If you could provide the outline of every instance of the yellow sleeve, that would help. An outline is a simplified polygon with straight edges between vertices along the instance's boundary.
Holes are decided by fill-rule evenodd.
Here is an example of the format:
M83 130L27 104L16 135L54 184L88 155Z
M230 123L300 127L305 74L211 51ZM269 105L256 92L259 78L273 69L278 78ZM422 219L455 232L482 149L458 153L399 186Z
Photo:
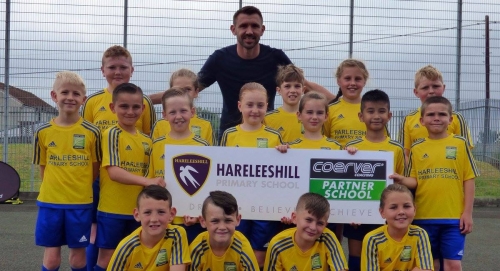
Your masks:
M158 125L159 121L155 122L152 128L151 134L151 138L153 141L157 139L159 136L160 138Z
M274 247L274 243L271 247L271 244L268 249L267 249L264 266L263 270L266 271L285 271L281 263L281 253L275 251L277 248ZM272 264L271 261L271 254L275 254L273 256ZM274 252L276 253L271 253Z
M407 117L405 117L402 122L400 130L399 139L400 143L402 144L404 149L410 150L411 148L411 144L412 144L410 136L409 126L407 121Z
M36 165L42 165L40 166L46 165L46 150L44 146L43 145L43 135L41 135L41 131L39 129L34 136L33 153L33 159L32 163Z
M361 271L376 270L380 270L377 251L377 243L371 238L367 235L363 240L361 256Z
M459 135L465 138L470 148L473 149L474 145L471 137L470 130L464 117L459 113L455 113L453 121L455 125L454 126L454 130L451 132L456 135Z
M191 263L190 251L187 239L187 235L185 229L181 227L177 227L173 230L174 232L174 236L175 240L173 242L172 249L170 257L170 265L174 265L187 264Z
M394 152L395 158L394 160L396 172L395 173L402 175L406 174L405 173L405 158L404 151L402 148L401 151L398 147L398 151Z
M411 150L410 149L409 160L405 176L409 177L413 177L416 178L417 176L417 174L414 166L413 165L413 151Z
M102 139L102 158L101 167L112 166L119 166L120 164L118 144L119 140L119 130L117 129L110 128L103 132Z
M156 120L156 117L153 104L152 103L148 96L144 95L144 101L145 107L144 112L142 115L142 125L143 123L142 132L145 134L150 135L153 126Z
M209 122L209 125L207 127L207 131L205 140L211 145L209 146L215 146L214 136L212 127L211 126Z
M463 163L463 172L462 181L473 179L479 176L480 174L475 162L475 160L470 149L470 147L469 149L466 142L464 149L463 147L465 153L464 154L462 159Z
M81 116L86 120L91 123L94 123L93 110L93 106L91 103L92 99L87 99L84 104L81 112Z
M133 249L128 249L126 248L130 246L126 246L120 242L120 243L113 253L113 254L106 270L109 271L117 271L128 270L128 269L130 265L130 254L132 253Z
M324 236L327 241L325 243L327 250L327 262L331 270L348 270L347 264L342 247L335 236L333 232L323 232Z
M422 229L420 232L419 237L417 244L417 254L415 258L416 266L424 270L434 270L432 252L431 254L431 249L430 242L428 236L428 235L425 230Z

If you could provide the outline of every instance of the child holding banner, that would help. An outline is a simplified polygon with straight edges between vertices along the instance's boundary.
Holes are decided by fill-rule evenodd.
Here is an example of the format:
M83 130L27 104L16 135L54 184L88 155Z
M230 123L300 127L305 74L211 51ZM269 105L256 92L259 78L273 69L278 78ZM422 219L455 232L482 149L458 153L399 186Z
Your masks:
M241 124L226 130L222 137L220 145L230 147L273 148L283 144L280 133L262 124L266 113L268 99L266 90L261 84L252 82L246 84L241 88L239 96L238 107L242 115L243 120ZM270 240L276 233L279 222L271 221L249 220L242 220L239 227L237 229L243 233L249 240L255 253L259 266L263 266L267 245Z
M390 176L394 181L402 184L411 189L416 189L416 204L418 208L415 218L414 223L426 230L429 236L436 270L439 270L439 258L443 258L444 270L461 270L461 260L463 256L465 243L465 236L472 231L473 222L472 215L475 187L473 179L480 175L466 139L460 136L448 134L448 127L452 120L452 105L445 97L435 96L426 99L422 105L420 123L427 128L429 136L414 143L410 152L410 160L408 164L407 177L396 174Z
M185 89L192 100L198 97L199 89L197 78L197 75L189 69L181 69L172 73L170 80L170 88L176 88ZM214 145L214 140L212 127L210 122L197 116L196 111L190 121L190 129L193 133L206 141L211 145ZM156 139L169 133L171 129L167 119L159 119L154 125L151 134L152 140L155 141ZM162 106L164 103L162 99Z
M191 120L195 114L195 110L192 97L189 95L188 90L174 87L168 90L163 94L162 99L163 112L162 113L164 120L167 122L168 132L154 140L153 145L150 165L149 163L148 174L152 174L155 177L159 177L164 178L164 165L165 167L164 155L165 145L181 145L204 146L211 145L192 131ZM185 228L189 243L200 233L204 230L197 221L197 218L177 216L173 219L173 224L178 225L185 225Z
M363 240L361 266L361 271L376 270L384 271L403 270L413 270L426 271L434 270L433 263L428 235L425 230L417 226L411 225L416 211L412 193L405 186L398 184L390 184L382 193L380 200L380 213L382 218L386 219L387 224L380 227L368 233Z
M132 57L129 51L121 46L115 45L110 47L103 53L101 70L103 76L107 82L107 87L90 95L83 105L81 114L84 119L94 124L100 129L101 133L110 127L116 125L118 120L116 114L113 113L109 106L112 101L112 94L115 88L120 84L129 82L134 71ZM99 197L99 177L97 177L93 184L93 205L92 228L91 232L90 243L87 249L87 255L88 271L93 271L93 266L97 263L98 248L94 245L97 225L97 212ZM143 103L145 107L140 119L136 123L137 130L149 135L155 119L154 108L150 100L147 96L143 96Z
M299 137L294 139L289 146L279 146L278 148L281 152L286 151L288 147L292 149L311 149L334 150L343 150L342 146L338 142L323 135L322 127L328 116L328 102L322 94L315 92L308 92L300 100L296 117L303 128L303 134ZM339 240L342 236L342 224L329 223L328 228L334 232ZM282 222L286 224L290 224L290 218L283 217Z
M350 150L354 147L356 150L375 151L384 151L393 152L394 156L394 172L400 174L404 174L405 166L404 152L401 144L387 136L385 128L392 116L390 109L390 101L388 95L380 90L377 89L366 92L362 97L361 102L361 111L358 118L366 125L366 135L358 139L352 141L346 144L346 149ZM349 271L360 271L360 262L362 243L364 236L369 232L380 226L378 225L365 224L359 225L354 225L344 224L344 237L348 238L349 258Z
M189 268L190 271L207 270L259 270L258 264L249 241L241 232L234 230L240 224L241 216L238 211L238 205L234 196L229 193L222 191L212 191L204 201L202 207L202 215L200 218L201 224L208 230L199 235L190 245L192 263Z
M303 132L301 123L297 118L297 113L299 110L299 101L300 101L305 88L304 83L305 80L303 70L292 64L289 64L285 66L279 66L276 78L277 85L276 89L282 98L283 102L282 106L274 110L267 113L264 120L266 126L274 129L280 133L284 142L290 142L300 137Z
M134 203L143 187L155 184L166 186L162 177L150 178L146 175L150 158L152 143L150 138L139 131L136 125L145 108L143 101L143 91L137 86L130 83L122 83L115 88L112 95L112 102L109 106L112 112L116 114L118 120L117 124L109 128L102 133L102 162L100 172L100 196L97 217L97 228L96 245L99 249L98 261L93 271L100 271L105 270L116 247L122 239L135 230L139 225L133 216Z
M299 271L322 270L329 270L336 271L348 269L342 248L333 232L326 228L327 223L330 212L330 205L328 201L324 196L313 193L306 193L301 196L298 201L295 212L292 213L292 219L296 227L285 230L273 237L267 250L264 271L284 271L295 270Z

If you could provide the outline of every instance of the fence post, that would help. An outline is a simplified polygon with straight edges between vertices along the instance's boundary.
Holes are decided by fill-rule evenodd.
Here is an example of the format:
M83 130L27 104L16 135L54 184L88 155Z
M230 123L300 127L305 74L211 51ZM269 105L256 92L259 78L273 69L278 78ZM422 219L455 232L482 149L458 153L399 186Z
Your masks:
M349 58L352 58L353 50L353 33L354 15L354 0L351 0L350 3L350 13L349 32Z
M124 0L124 26L123 43L123 47L127 48L127 44L128 28L128 0Z
M9 108L8 110L9 92L9 79L10 47L10 16L11 2L10 0L6 0L6 9L5 32L5 80L4 110L3 145L3 161L8 164L8 120L8 116Z
M486 149L487 151L486 144L490 144L490 54L489 49L490 51L489 44L489 16L485 16L485 106L484 129L484 136L483 142L484 140L483 149L483 158L486 158Z
M457 12L457 36L456 45L457 49L456 54L456 83L455 106L455 110L458 111L460 110L460 101L461 79L461 55L462 43L461 45L462 37L462 0L458 0L457 3L458 3Z

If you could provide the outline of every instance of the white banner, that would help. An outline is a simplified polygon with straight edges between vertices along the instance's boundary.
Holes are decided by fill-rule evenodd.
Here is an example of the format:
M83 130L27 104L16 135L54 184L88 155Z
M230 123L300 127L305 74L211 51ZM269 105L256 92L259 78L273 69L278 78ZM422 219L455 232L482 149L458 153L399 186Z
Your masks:
M385 187L393 182L387 177L393 173L393 152L383 152L359 151L353 156L344 151L289 149L287 153L283 154L272 148L247 148L183 146L165 145L165 179L169 190L173 196L173 204L177 209L177 215L201 216L201 206L210 191L221 190L231 193L237 200L242 218L256 220L279 220L285 216L289 217L295 208L299 197L306 192L315 192L323 195L329 200L331 208L329 222L342 223L384 224L378 210L380 194Z

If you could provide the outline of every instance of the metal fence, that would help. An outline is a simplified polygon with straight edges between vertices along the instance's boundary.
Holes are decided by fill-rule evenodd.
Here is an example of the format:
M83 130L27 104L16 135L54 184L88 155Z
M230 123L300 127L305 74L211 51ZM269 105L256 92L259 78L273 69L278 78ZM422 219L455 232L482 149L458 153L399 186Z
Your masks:
M234 12L241 6L253 5L262 10L266 29L260 43L283 49L293 62L304 69L307 79L324 86L336 94L338 88L332 74L339 62L350 56L363 60L370 71L370 78L365 89L381 88L390 95L394 114L391 129L393 135L397 133L400 117L420 104L413 94L413 77L416 70L430 63L443 72L446 88L445 95L466 118L471 128L476 145L475 156L491 163L482 167L483 175L498 181L489 183L500 190L500 173L495 171L496 143L500 116L492 114L487 125L484 121L485 108L486 72L489 66L490 99L500 99L500 4L497 0L461 1L441 0L395 1L346 0L334 1L312 0L271 1L193 0L142 1L138 0L85 1L43 0L0 0L0 81L33 94L47 103L53 105L49 95L55 73L60 70L76 70L85 80L90 94L106 86L100 70L102 52L113 44L126 45L132 54L135 68L132 81L142 87L148 95L167 89L170 72L180 68L188 68L197 72L211 53L215 50L235 43L235 38L229 30ZM3 159L14 166L28 183L39 175L31 167L29 160L19 158L32 152L28 144L19 144L12 138L2 142ZM219 115L222 103L217 84L202 92L196 102L198 107L206 109L206 116ZM21 125L17 120L12 122L13 114L1 126L0 131L12 131ZM23 186L23 190L35 190L39 183ZM5 118L5 103L1 100L0 117ZM498 109L493 101L487 108L492 112ZM282 103L277 96L276 107Z

